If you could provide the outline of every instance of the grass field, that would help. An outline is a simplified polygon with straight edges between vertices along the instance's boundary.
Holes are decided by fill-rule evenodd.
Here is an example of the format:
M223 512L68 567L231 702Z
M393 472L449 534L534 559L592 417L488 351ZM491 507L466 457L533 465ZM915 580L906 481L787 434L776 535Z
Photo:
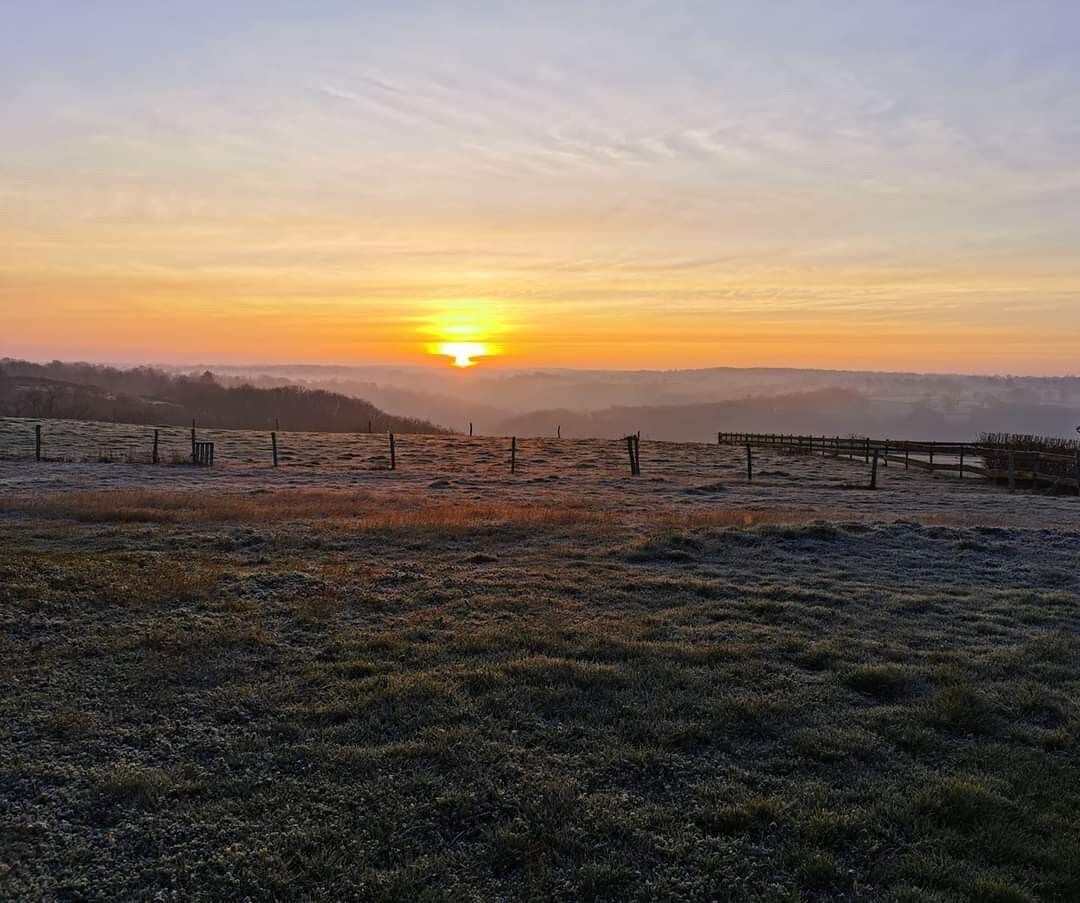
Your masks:
M0 511L0 897L34 899L301 899L1080 900L1080 589L1077 529L854 521L826 514L725 508L620 512L562 500L433 500L431 493L397 495L392 512L378 494L278 490L253 494L86 490L5 495Z

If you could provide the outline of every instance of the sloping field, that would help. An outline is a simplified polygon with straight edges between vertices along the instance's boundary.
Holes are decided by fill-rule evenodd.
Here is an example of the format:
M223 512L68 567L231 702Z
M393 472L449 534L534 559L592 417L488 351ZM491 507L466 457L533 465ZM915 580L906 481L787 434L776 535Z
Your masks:
M1080 502L1075 498L1003 493L987 485L889 468L871 493L862 463L761 454L749 487L736 449L641 442L642 477L631 478L617 442L523 442L514 476L504 440L407 437L394 473L378 462L383 436L322 445L327 460L349 447L366 456L314 466L235 462L222 441L213 471L166 465L6 462L0 464L0 890L2 899L745 900L1063 901L1080 899L1080 594Z

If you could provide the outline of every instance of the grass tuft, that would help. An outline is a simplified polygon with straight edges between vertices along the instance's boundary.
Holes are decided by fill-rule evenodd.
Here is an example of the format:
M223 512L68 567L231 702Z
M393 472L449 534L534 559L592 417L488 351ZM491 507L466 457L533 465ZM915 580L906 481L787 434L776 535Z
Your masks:
M798 877L803 886L813 890L826 890L837 886L842 880L842 871L832 854L826 851L817 849L807 849L798 851L795 858L795 866Z
M97 795L100 801L109 805L130 806L140 808L152 808L157 806L169 790L170 781L166 773L158 769L148 768L127 763L118 763L100 774L96 787Z
M736 802L726 802L716 799L706 802L698 817L698 823L706 833L725 835L747 833L767 828L779 819L782 811L782 804L776 799L764 797L752 797Z
M902 696L913 684L912 676L907 670L895 665L887 664L864 665L851 669L844 677L844 682L849 688L882 701L892 701Z
M995 708L985 694L969 684L958 684L945 687L935 692L925 704L923 711L925 721L936 728L972 734L985 734L993 731L996 715Z
M982 781L976 777L958 776L948 776L934 781L930 786L916 794L913 803L914 813L933 820L938 823L958 828L974 829L986 820L1002 814L1008 808L1008 803L994 792Z

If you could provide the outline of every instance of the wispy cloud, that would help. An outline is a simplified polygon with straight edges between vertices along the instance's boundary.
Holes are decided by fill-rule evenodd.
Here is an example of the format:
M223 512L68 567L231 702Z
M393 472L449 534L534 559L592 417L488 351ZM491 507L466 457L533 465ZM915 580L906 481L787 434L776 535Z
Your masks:
M305 15L235 3L213 29L200 24L197 8L180 23L148 8L44 21L31 5L17 7L11 26L25 40L0 56L0 278L62 280L79 272L144 286L147 274L230 296L240 278L273 296L297 296L306 273L312 296L401 297L403 304L481 291L514 300L539 321L543 306L570 320L619 316L698 318L705 330L729 317L812 317L826 326L852 316L934 323L945 309L1021 327L1015 305L1067 314L1070 289L1080 310L1080 71L1070 39L1080 25L1080 9L1068 4L938 4L898 1L859 5L808 2L778 7L756 3L648 3L356 6ZM73 54L89 34L96 53Z

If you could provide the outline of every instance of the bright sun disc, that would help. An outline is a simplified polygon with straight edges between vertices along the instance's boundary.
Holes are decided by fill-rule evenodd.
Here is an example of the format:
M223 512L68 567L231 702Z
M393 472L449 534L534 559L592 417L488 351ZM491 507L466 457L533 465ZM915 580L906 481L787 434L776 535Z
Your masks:
M453 365L462 368L470 367L475 365L473 358L486 356L490 353L486 344L477 342L449 342L438 345L438 353L453 358Z

